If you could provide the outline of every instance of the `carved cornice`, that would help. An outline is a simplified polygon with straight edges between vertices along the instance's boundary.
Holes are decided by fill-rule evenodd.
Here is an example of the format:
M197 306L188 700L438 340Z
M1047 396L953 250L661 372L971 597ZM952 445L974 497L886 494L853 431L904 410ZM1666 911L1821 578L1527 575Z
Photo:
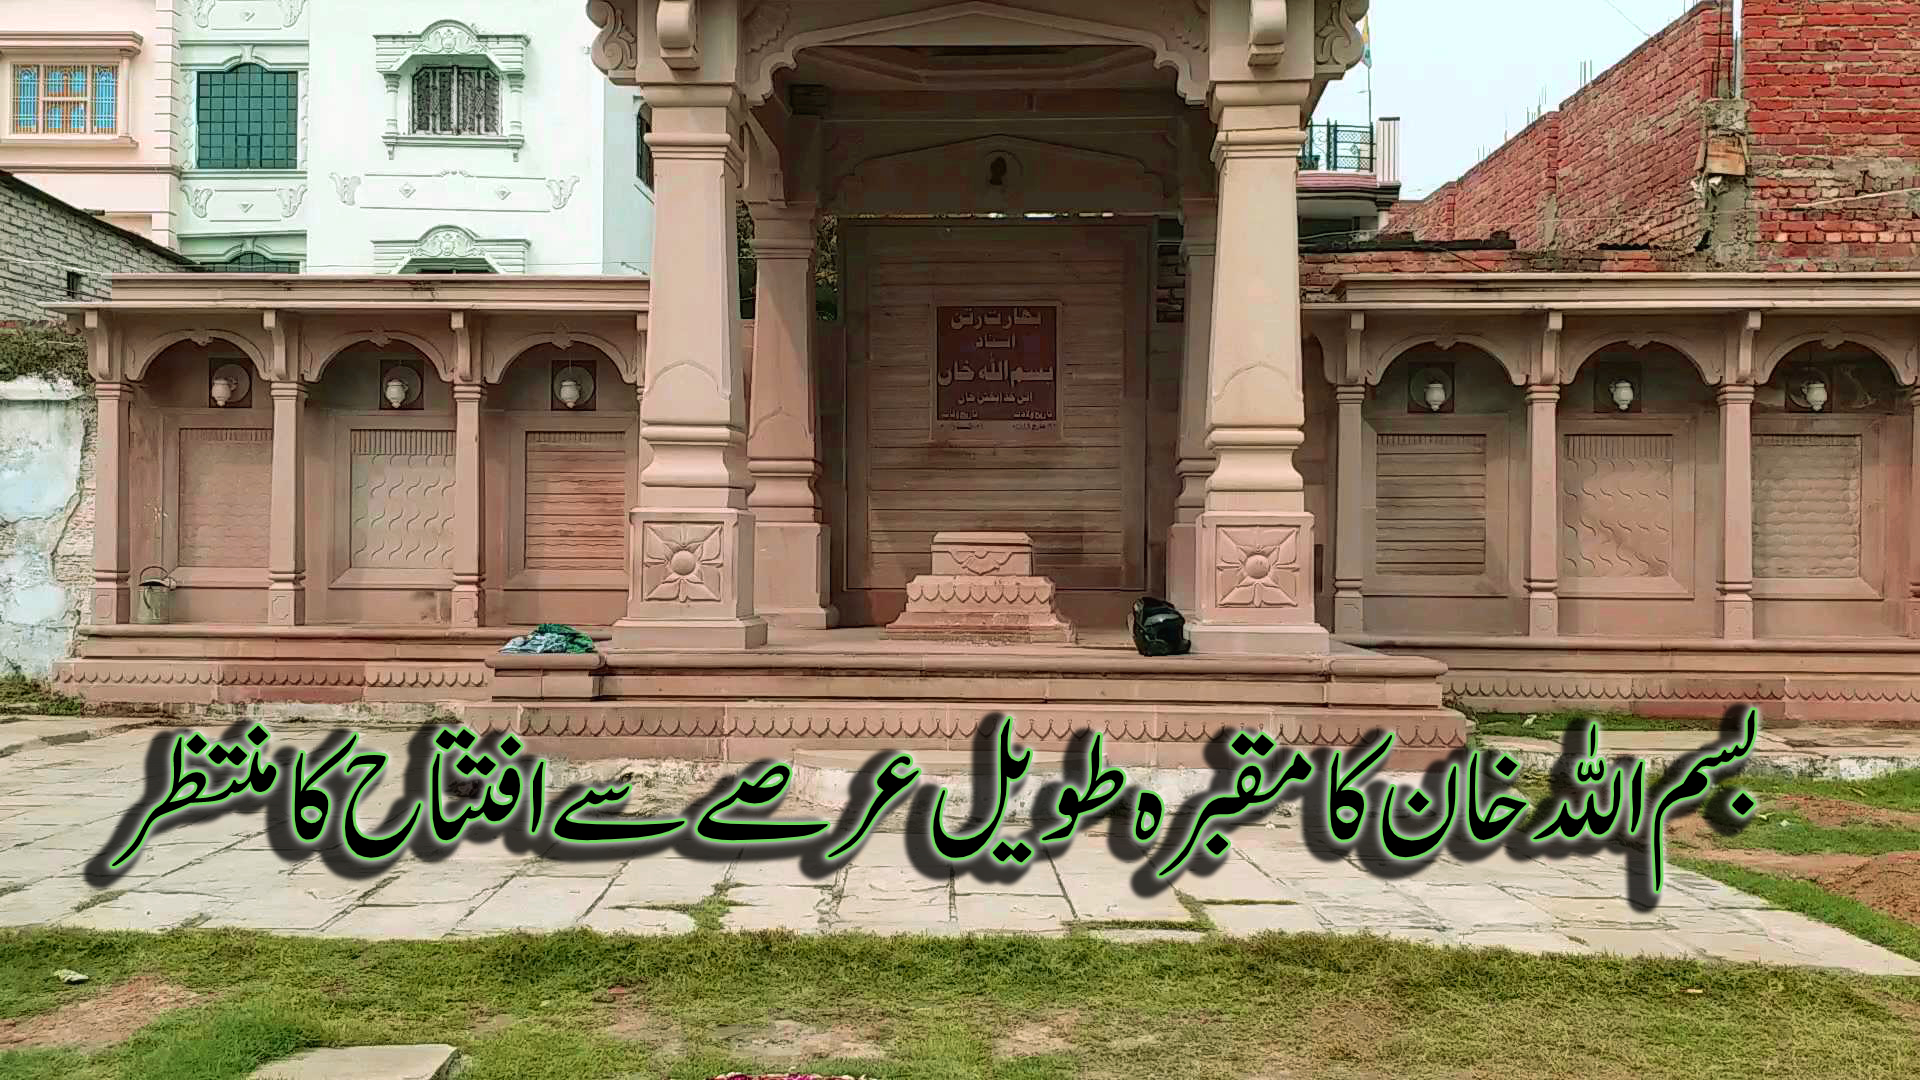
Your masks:
M415 58L468 56L484 58L503 74L512 77L524 77L529 38L525 35L482 35L466 24L452 20L442 20L431 25L418 34L392 35L376 35L376 68L385 76L396 76Z

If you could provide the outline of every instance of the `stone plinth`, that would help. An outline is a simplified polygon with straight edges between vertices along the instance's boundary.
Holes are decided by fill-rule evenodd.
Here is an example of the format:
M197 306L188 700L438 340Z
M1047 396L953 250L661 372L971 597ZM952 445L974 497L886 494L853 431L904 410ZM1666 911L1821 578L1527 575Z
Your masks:
M1025 533L936 533L933 542L931 574L918 576L907 585L908 604L900 617L886 628L887 637L903 639L1072 644L1074 628L1062 618L1055 604L1055 585L1050 579L1033 574L1032 541Z

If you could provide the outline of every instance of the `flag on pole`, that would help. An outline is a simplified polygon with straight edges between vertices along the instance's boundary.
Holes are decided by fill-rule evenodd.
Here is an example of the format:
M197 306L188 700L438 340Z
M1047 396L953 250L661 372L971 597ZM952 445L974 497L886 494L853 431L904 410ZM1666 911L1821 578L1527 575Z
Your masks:
M1369 16L1363 16L1359 28L1361 32L1363 47L1361 62L1370 68L1371 64L1370 29Z

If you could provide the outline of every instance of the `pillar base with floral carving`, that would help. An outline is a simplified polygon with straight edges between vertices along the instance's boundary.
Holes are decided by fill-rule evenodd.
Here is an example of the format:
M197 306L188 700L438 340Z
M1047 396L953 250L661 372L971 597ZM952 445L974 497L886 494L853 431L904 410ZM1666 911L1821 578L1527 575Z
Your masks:
M1198 521L1199 621L1189 628L1195 654L1325 654L1331 651L1331 634L1314 620L1312 588L1313 518L1311 514L1231 511L1207 511Z
M753 568L754 518L750 512L728 508L669 510L642 508L631 512L634 576L627 617L616 622L611 631L614 650L752 649L767 643L767 624L753 609Z

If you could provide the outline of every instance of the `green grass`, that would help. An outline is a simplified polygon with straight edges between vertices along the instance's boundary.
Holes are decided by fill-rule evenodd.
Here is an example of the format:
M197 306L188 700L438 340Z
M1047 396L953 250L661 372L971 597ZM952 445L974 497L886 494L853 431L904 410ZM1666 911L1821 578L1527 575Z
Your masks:
M1505 713L1473 713L1474 734L1479 737L1526 737L1559 740L1570 727L1591 719L1599 721L1605 731L1637 732L1642 731L1717 731L1721 718L1654 718L1621 713L1572 711L1568 710L1529 714Z
M1803 779L1771 775L1741 776L1740 786L1758 795L1802 795L1833 799L1890 810L1920 813L1920 768L1894 772L1868 780L1833 780Z
M1835 826L1817 825L1789 809L1762 809L1741 831L1729 836L1714 834L1713 846L1718 849L1771 851L1789 855L1842 854L1873 856L1897 852L1920 850L1920 830L1868 824Z
M1779 1075L1856 1080L1913 1076L1920 1063L1920 982L1666 959L1518 955L1315 934L1125 946L1089 938L900 939L697 933L677 938L609 938L585 932L438 942L356 942L208 930L152 935L40 931L0 933L0 1017L46 1010L141 973L216 995L155 1022L129 1041L92 1057L64 1051L0 1052L0 1079L35 1080L237 1080L262 1063L308 1046L447 1041L473 1056L468 1080L611 1080L632 1077L704 1078L732 1070L765 1071L776 1063L750 1060L726 1029L781 1019L882 1046L885 1059L805 1061L777 1067L908 1080L1274 1077L1670 1077ZM1061 1040L1044 1051L1011 1057L995 1043L1034 1024ZM608 1033L620 1020L673 1041L666 1049ZM94 982L66 988L48 974L61 966L89 972ZM616 984L632 989L621 1006L594 1000Z
M1883 913L1855 900L1829 892L1810 882L1769 874L1706 858L1688 856L1677 859L1678 864L1768 901L1779 907L1798 912L1920 962L1920 927Z
M87 711L86 703L79 699L55 692L39 681L25 676L17 666L8 661L6 671L0 674L0 711L50 716L83 716Z

